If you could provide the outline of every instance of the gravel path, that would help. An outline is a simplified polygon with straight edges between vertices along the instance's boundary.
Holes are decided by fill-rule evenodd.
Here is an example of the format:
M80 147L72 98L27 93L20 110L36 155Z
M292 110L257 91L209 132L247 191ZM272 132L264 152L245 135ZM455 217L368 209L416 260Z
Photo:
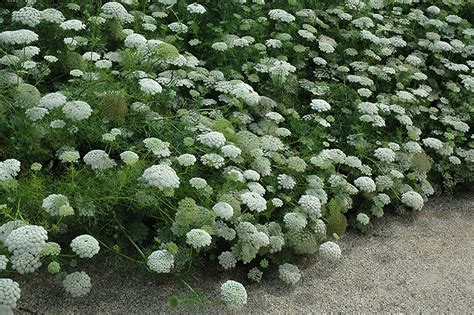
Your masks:
M248 305L242 312L263 313L356 312L439 312L468 313L474 311L474 192L457 193L454 197L434 197L421 212L403 217L388 215L377 223L373 233L366 235L349 231L340 242L343 253L341 261L334 265L325 264L313 258L302 258L298 264L304 275L302 282L294 288L288 287L276 278L264 279L261 284L246 284L249 295ZM87 314L106 313L140 314L177 311L183 313L216 313L225 310L220 307L183 307L173 311L168 306L168 298L174 294L184 294L188 292L183 284L170 278L139 272L133 265L120 271L114 268L100 269L92 263L83 267L93 278L93 289L90 295L83 299L68 298L56 282L48 276L38 276L31 279L18 277L23 294L19 305L19 314L29 312L54 314L75 313ZM192 285L214 300L218 297L220 283L228 279L229 275L215 268L210 268L189 281ZM235 273L230 277L236 280L245 282L243 274Z

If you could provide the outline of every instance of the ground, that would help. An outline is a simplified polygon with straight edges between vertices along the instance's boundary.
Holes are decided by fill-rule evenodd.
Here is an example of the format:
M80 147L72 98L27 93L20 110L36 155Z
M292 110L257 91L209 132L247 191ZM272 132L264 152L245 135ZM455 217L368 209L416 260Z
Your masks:
M376 223L374 231L367 236L351 230L339 241L344 257L336 264L329 265L312 258L305 258L298 262L304 278L295 288L288 287L275 277L266 278L259 284L250 284L244 281L244 274L223 272L214 267L202 271L188 282L212 300L218 300L220 284L230 277L246 284L249 297L248 303L242 312L263 313L355 312L377 312L442 313L446 312L467 313L474 309L474 193L470 191L449 196L435 197L419 212L401 217L390 213ZM181 307L177 309L169 309L168 298L174 294L183 295L189 292L181 282L144 272L132 266L119 269L112 267L108 268L90 262L83 268L93 278L93 288L88 297L76 299L69 298L49 275L41 275L16 278L22 289L22 297L16 310L20 313L79 313L83 314L180 312L185 313L206 312L223 312L222 306Z

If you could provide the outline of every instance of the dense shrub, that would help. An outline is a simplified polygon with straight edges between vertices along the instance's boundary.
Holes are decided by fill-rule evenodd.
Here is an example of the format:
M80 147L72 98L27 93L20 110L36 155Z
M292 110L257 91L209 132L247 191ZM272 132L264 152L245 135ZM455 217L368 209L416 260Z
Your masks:
M342 255L337 240L350 225L367 232L374 218L383 216L386 206L419 210L435 190L450 189L459 183L472 181L474 152L470 128L474 82L472 4L462 0L423 1L409 0L286 1L242 0L192 2L172 0L115 2L30 0L1 3L0 47L0 225L0 271L31 273L44 269L60 278L66 291L77 298L90 292L94 280L80 269L80 259L92 259L102 249L134 261L155 273L182 273L199 262L215 259L223 269L246 266L249 279L259 282L269 263L278 266L280 280L295 285L303 276L291 259L294 254L316 254L333 262ZM222 285L222 300L231 308L241 307L248 299L242 284L229 280ZM4 309L14 308L20 295L17 282L0 278L0 306Z

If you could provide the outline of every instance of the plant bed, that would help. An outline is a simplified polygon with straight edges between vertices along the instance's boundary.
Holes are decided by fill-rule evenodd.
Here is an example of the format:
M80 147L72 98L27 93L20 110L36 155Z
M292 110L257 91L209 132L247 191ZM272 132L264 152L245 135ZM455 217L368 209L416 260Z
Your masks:
M252 281L259 282L264 272L271 269L288 285L296 285L303 275L295 263L297 255L319 255L321 259L336 263L342 254L337 242L348 226L369 233L374 219L382 217L388 205L400 211L420 211L430 195L473 180L474 151L470 124L472 120L474 81L472 3L448 0L436 4L401 0L389 4L382 1L240 1L201 1L197 3L176 0L104 2L89 1L57 2L43 0L7 2L1 5L0 62L0 268L0 307L11 312L20 296L20 286L8 277L13 273L28 274L48 270L72 297L82 298L93 289L93 280L80 268L84 260L95 259L100 251L132 262L151 272L180 276L211 262L223 270L242 268ZM234 310L246 305L247 293L242 283L230 279L222 282L222 303Z

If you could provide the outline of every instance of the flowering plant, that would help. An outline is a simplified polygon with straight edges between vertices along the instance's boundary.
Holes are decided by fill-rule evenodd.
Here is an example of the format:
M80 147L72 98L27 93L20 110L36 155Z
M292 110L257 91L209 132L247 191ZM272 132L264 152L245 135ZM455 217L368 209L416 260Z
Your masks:
M77 1L56 3L52 8L47 0L2 3L0 44L0 269L29 274L43 268L61 278L65 291L78 298L93 290L93 279L76 267L78 259L91 259L103 249L135 262L155 273L182 273L201 258L217 260L223 269L248 266L250 280L259 282L268 264L278 265L279 278L292 286L301 280L301 272L290 260L292 254L318 254L324 260L337 261L342 253L336 242L349 224L367 232L373 219L383 216L386 206L419 210L433 192L473 180L474 150L470 127L474 86L474 29L469 21L471 6L467 1L439 0L436 7L416 0L276 1L252 0L198 1L157 0L152 5L133 0L114 2ZM231 308L242 307L248 300L244 285L230 279L222 285L222 301ZM0 308L14 308L20 295L19 285L10 279L0 279Z

